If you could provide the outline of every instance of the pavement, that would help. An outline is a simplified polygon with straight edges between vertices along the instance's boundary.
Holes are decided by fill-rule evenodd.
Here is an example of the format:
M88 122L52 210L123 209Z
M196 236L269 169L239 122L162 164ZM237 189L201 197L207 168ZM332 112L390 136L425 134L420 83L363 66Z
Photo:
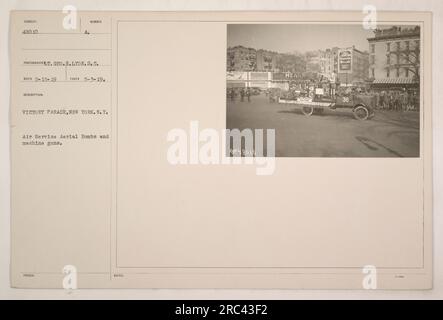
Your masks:
M276 157L419 157L420 149L420 113L415 111L397 111L375 110L375 115L372 119L364 121L356 120L353 116L351 111L346 109L336 110L326 109L324 113L320 115L304 116L296 106L269 102L265 95L251 96L251 101L227 101L227 129L275 129L276 137L276 146L275 153Z

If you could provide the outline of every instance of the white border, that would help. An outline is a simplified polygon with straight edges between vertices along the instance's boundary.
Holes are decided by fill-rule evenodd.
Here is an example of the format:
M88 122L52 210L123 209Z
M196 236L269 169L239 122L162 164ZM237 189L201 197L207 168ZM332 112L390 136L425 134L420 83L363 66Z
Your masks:
M313 0L308 3L299 1L289 0L269 1L265 2L242 0L194 0L178 0L172 3L160 0L147 1L127 0L116 0L112 1L98 0L93 2L86 0L59 1L55 0L16 0L16 1L0 1L0 70L4 71L0 74L0 229L0 299L90 299L99 298L118 299L264 299L426 299L443 299L443 196L443 181L441 171L443 160L443 123L442 112L437 103L443 100L443 90L438 90L442 84L443 64L439 58L443 53L441 38L437 32L433 32L433 89L432 93L433 109L433 140L434 150L433 154L434 174L434 289L426 291L388 291L332 290L229 290L145 289L141 290L117 289L84 289L68 293L60 289L43 290L11 289L9 282L10 232L9 198L10 194L9 148L9 72L4 72L9 69L8 49L9 31L9 10L61 10L64 5L70 4L75 6L80 10L150 10L154 11L245 10L362 10L363 6L371 4L381 11L433 11L433 30L443 30L443 2L439 0L405 0L388 2L381 0L366 1L356 0Z

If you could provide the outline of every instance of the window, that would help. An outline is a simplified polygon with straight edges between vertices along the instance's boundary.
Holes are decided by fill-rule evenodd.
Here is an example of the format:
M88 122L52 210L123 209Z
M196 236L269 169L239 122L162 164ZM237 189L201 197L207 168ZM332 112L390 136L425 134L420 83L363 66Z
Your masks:
M400 51L400 42L398 42L400 41L396 42L396 50L399 51Z
M407 68L405 68L405 77L408 78L409 76L409 69Z
M390 62L391 58L390 60L390 54L388 54L387 57L387 64L390 65L391 61Z
M386 43L387 47L387 52L390 52L390 43L388 42Z
M375 53L375 44L371 44L370 47L370 49L371 53Z
M390 76L390 70L391 69L387 68L387 78L391 77Z
M405 53L404 52L404 56L403 54L401 61L402 59L402 63L407 64L409 63L410 59L410 55L409 51Z
M370 57L370 62L371 64L375 64L375 57L376 56L372 55Z
M410 48L410 43L407 39L407 41L405 41L405 47L408 52Z
M375 78L375 72L374 68L371 68L371 77L374 78Z
M396 71L396 77L398 78L400 75L400 70L397 66Z

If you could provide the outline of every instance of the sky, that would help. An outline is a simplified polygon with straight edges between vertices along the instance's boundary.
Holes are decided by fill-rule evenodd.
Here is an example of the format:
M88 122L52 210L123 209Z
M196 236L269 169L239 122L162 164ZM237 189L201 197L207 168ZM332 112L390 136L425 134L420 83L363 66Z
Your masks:
M373 37L373 32L370 30L365 30L361 24L355 25L342 24L338 25L316 24L228 24L228 37L227 42L229 47L240 45L257 49L264 49L284 53L297 51L303 53L307 51L337 47L349 47L355 44L355 48L362 51L369 50L367 38Z

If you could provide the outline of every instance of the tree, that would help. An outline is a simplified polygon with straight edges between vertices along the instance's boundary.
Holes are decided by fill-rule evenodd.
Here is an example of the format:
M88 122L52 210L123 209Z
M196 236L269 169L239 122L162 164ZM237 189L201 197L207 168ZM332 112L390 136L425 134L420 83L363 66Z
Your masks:
M399 65L408 70L408 72L412 72L413 74L413 78L415 81L419 81L420 77L420 52L418 44L413 50L405 49L407 50L398 51L399 61ZM401 62L404 61L404 63Z

